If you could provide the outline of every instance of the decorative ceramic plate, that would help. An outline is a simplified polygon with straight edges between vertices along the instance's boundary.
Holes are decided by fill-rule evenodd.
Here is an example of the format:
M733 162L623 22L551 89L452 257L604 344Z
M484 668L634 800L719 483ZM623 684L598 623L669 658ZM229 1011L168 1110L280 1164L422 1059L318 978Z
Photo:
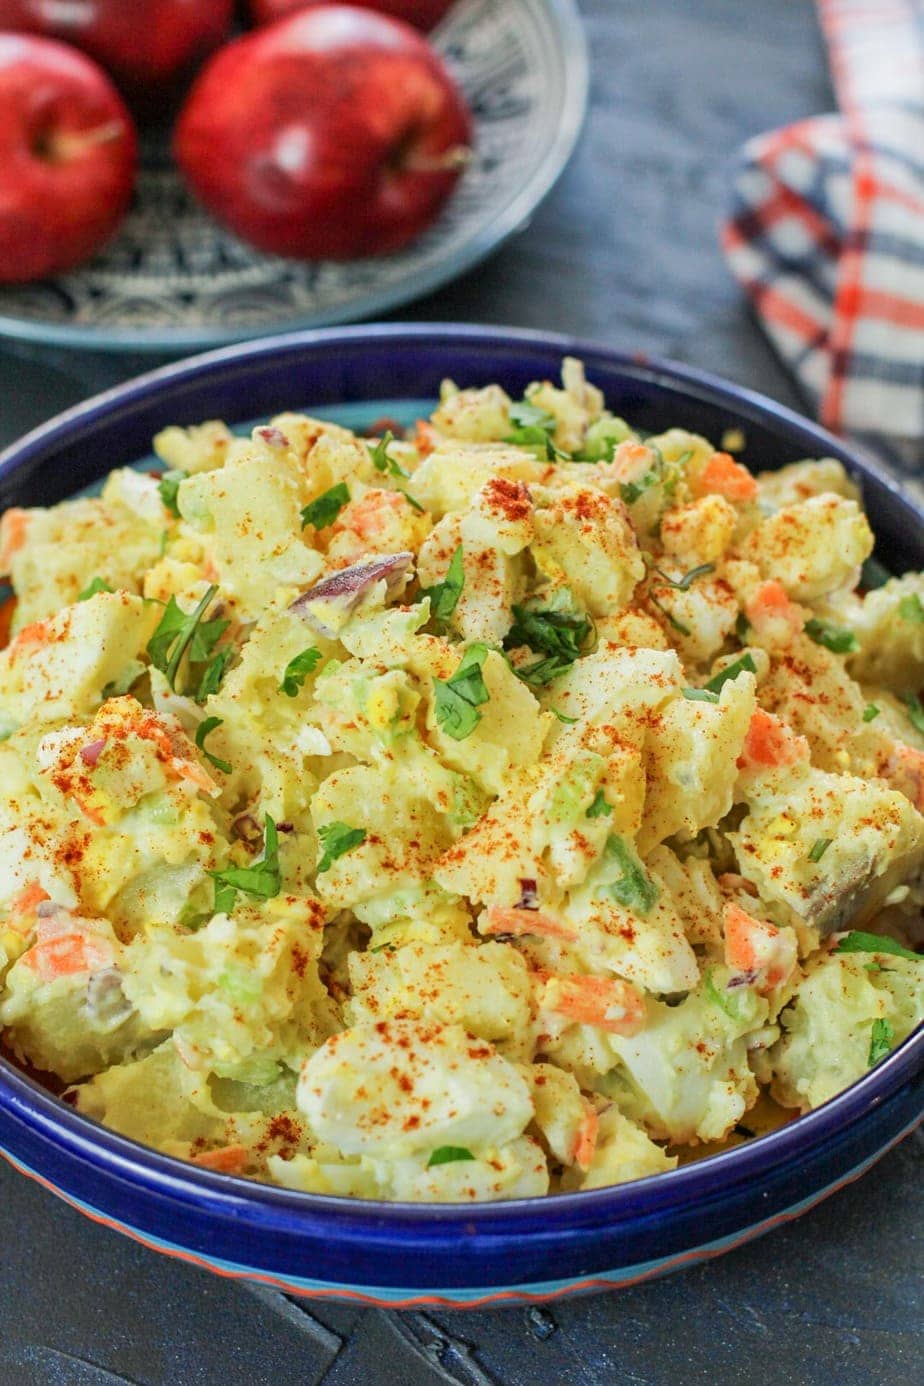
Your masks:
M81 1115L0 1057L0 1155L99 1223L118 1229L152 1249L219 1273L310 1297L397 1308L494 1306L630 1285L713 1257L798 1216L865 1170L920 1122L924 1105L924 1026L852 1086L804 1117L696 1163L629 1183L576 1193L481 1204L400 1204L302 1193L221 1174L138 1145ZM882 558L899 572L924 565L924 507L861 452L773 402L699 372L561 337L498 329L398 324L303 333L226 349L128 382L59 416L0 454L0 506L50 504L94 483L111 467L144 461L152 435L167 424L222 418L236 426L294 407L362 426L386 411L408 421L436 397L444 376L468 383L498 381L516 398L531 380L553 377L564 354L579 355L614 411L653 433L677 422L713 438L736 426L747 433L747 464L756 471L813 455L839 458L859 483Z
M317 326L372 317L422 295L471 268L523 225L564 168L580 131L587 100L587 54L575 0L459 0L431 37L467 96L475 121L475 157L437 222L405 250L391 255L344 263L299 263L255 252L220 227L191 197L173 166L164 134L145 136L135 205L118 236L102 254L80 270L53 280L0 289L0 335L98 349L172 350L225 343L294 327Z

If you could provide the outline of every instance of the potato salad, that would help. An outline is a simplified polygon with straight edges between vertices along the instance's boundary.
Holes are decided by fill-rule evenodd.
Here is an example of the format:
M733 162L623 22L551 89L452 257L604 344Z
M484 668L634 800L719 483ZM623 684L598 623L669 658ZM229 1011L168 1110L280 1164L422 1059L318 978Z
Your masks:
M154 443L163 471L113 470L98 495L2 515L0 569L12 585L0 666L0 1023L4 1049L85 1115L124 1135L208 1169L317 1193L405 1201L484 1201L598 1188L670 1170L679 1160L752 1135L761 1103L804 1114L861 1077L913 1031L924 1009L919 943L924 865L924 575L888 576L871 558L873 539L856 486L835 459L805 460L756 477L727 449L679 426L648 436L611 412L577 360L565 360L560 383L536 382L521 396L445 382L436 412L407 432L370 419L367 437L295 412L238 437L220 422L164 430Z

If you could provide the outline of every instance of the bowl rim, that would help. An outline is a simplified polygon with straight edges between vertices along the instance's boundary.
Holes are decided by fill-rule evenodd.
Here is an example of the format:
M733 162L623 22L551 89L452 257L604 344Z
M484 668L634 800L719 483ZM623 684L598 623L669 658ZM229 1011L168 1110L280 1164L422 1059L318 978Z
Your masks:
M214 1212L261 1214L264 1220L320 1217L358 1230L360 1225L417 1231L463 1221L482 1234L504 1235L539 1214L549 1231L606 1223L711 1196L787 1162L833 1139L914 1078L924 1065L924 1026L920 1026L887 1057L857 1081L814 1110L744 1144L643 1179L597 1189L483 1203L411 1203L309 1193L207 1170L121 1135L80 1114L0 1056L0 1110L63 1152L122 1180L185 1204L207 1202ZM636 380L679 390L692 398L733 410L742 423L749 419L809 446L809 455L833 455L886 489L918 527L924 519L923 509L877 459L761 393L655 355L617 351L598 342L534 330L441 323L395 323L302 330L224 347L146 372L62 412L0 452L0 481L31 460L50 457L58 446L193 379L214 376L306 352L320 353L332 346L362 354L372 346L418 351L429 343L500 350L512 347L547 356L577 355L592 366L595 361Z

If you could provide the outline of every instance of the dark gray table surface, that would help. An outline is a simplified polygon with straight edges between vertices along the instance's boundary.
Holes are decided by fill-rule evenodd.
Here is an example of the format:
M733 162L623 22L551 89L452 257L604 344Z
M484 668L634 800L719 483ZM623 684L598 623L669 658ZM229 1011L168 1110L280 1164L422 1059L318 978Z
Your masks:
M903 1385L922 1378L921 1290L924 1283L924 1197L920 1180L923 1142L919 1134L891 1153L867 1176L800 1220L730 1255L659 1283L537 1310L512 1309L482 1313L399 1314L327 1305L307 1309L163 1259L87 1221L3 1166L0 1181L0 1386L101 1386L126 1379L147 1386L288 1386L425 1386L448 1381L473 1386L669 1386L673 1383ZM621 348L654 351L719 372L796 406L799 400L736 293L718 252L716 230L727 197L728 163L744 138L834 106L811 0L582 0L594 61L591 110L580 148L562 180L525 230L482 268L401 314L412 319L508 323L586 335ZM103 356L6 344L0 348L0 446L69 404L154 364L151 357Z

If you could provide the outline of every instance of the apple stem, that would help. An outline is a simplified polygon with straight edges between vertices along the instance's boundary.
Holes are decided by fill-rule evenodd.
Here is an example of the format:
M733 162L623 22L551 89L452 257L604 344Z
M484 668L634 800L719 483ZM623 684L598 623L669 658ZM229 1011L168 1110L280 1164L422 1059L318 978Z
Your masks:
M78 132L55 133L41 141L39 152L55 162L68 162L95 147L99 145L111 142L123 137L125 131L124 122L115 120L94 128Z
M438 156L416 154L401 162L402 172L438 173L460 171L470 163L473 157L473 151L469 146L457 145L448 149Z

